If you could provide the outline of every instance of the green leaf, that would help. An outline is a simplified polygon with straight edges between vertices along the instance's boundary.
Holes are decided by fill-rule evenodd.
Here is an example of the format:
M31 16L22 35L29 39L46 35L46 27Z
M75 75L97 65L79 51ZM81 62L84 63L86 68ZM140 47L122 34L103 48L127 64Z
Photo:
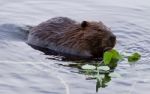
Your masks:
M112 55L111 51L106 51L104 54L103 60L105 65L109 64L112 58L113 54Z
M118 63L117 63L119 60L115 58L112 58L111 61L107 66L111 68L109 69L115 69L117 67Z
M101 74L93 76L97 79L101 80L106 76L104 74Z
M122 76L119 74L119 73L113 72L109 74L110 77L117 78Z
M107 71L111 69L107 66L100 66L96 69L101 70Z
M138 53L134 53L130 56L128 56L128 62L134 62L138 61L141 57L142 56Z
M120 55L118 51L113 49L109 51L107 51L105 52L103 58L104 64L107 65L111 62L112 59L117 59L118 61L123 59L122 55Z
M119 60L123 58L122 55L120 55L118 51L113 49L112 48L111 52L113 55L112 59L113 58L119 59Z
M96 69L96 67L92 65L87 64L85 65L84 65L80 68L87 70L92 70Z

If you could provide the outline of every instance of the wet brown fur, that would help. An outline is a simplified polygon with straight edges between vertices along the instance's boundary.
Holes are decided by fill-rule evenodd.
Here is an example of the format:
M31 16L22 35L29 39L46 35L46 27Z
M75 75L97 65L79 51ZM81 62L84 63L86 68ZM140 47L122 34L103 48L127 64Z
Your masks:
M102 22L86 21L79 23L66 17L55 17L57 18L53 18L47 21L42 23L35 27L30 30L28 41L29 44L41 47L50 49L55 51L59 53L65 53L71 55L77 56L83 58L81 57L90 58L94 58L101 57L103 54L105 48L109 47L113 48L115 45L116 40L115 37L109 28L106 27ZM114 39L110 38L111 35L112 37L113 35Z

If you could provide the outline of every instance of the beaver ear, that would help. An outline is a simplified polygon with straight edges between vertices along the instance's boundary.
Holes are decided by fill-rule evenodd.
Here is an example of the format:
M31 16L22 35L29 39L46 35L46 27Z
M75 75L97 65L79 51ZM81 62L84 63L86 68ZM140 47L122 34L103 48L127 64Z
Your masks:
M87 21L83 21L81 24L81 27L84 28L88 26L88 22Z

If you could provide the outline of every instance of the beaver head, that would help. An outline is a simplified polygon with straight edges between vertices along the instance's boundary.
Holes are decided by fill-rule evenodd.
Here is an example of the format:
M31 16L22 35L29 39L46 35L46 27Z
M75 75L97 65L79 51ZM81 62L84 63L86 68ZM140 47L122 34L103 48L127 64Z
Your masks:
M81 23L82 31L83 33L84 31L84 38L83 38L85 43L88 45L88 48L93 57L102 57L104 52L111 49L115 46L116 42L116 36L111 32L110 28L106 27L102 22L92 22L84 21Z

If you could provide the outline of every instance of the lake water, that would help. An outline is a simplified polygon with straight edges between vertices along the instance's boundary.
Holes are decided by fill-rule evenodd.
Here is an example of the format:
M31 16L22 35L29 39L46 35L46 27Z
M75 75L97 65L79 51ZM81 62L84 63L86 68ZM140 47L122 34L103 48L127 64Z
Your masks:
M0 64L0 94L97 94L95 91L95 86L96 82L93 80L85 80L85 76L74 72L78 71L78 69L60 66L57 64L67 64L72 62L68 62L46 59L53 56L48 56L39 51L35 50L29 46L25 43L27 34L26 36L25 30L27 25L33 26L38 24L41 22L53 17L60 16L66 16L78 21L87 20L103 21L107 26L111 27L112 30L117 37L117 44L115 48L122 52L126 52L131 53L136 51L141 53L142 57L140 61L135 65L131 67L125 62L120 62L116 70L115 71L121 74L122 78L113 78L107 87L99 90L98 94L148 94L150 91L150 21L150 0L0 0Z

